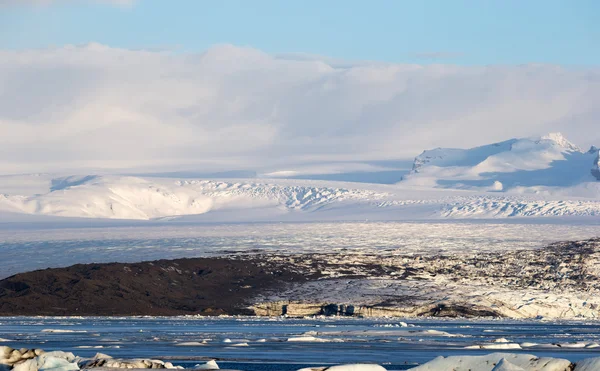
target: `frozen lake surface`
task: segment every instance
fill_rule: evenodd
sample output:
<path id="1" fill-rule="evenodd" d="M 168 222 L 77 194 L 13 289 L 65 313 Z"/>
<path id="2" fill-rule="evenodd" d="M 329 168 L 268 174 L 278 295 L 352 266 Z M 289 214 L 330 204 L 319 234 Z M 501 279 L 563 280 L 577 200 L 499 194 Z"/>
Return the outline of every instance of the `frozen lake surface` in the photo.
<path id="1" fill-rule="evenodd" d="M 6 341 L 2 344 L 16 348 L 20 347 L 70 351 L 80 356 L 92 356 L 97 352 L 124 358 L 155 358 L 169 360 L 176 364 L 191 367 L 200 360 L 216 358 L 222 368 L 235 368 L 247 371 L 296 370 L 302 365 L 319 365 L 356 362 L 373 362 L 382 364 L 389 370 L 402 370 L 430 360 L 439 355 L 480 355 L 495 352 L 516 352 L 564 358 L 574 361 L 585 358 L 600 356 L 600 347 L 594 347 L 600 340 L 600 326 L 595 322 L 547 322 L 541 321 L 410 319 L 404 324 L 397 319 L 320 318 L 311 319 L 259 318 L 133 317 L 84 317 L 61 318 L 38 317 L 30 318 L 0 318 L 0 337 Z M 484 344 L 498 344 L 497 339 L 505 339 L 512 344 L 530 344 L 528 348 L 516 350 L 464 349 L 470 346 Z M 287 339 L 311 336 L 321 341 L 289 341 Z"/>
<path id="2" fill-rule="evenodd" d="M 160 222 L 141 224 L 132 223 L 122 226 L 116 224 L 90 228 L 78 223 L 76 227 L 63 224 L 53 228 L 32 223 L 14 224 L 0 224 L 0 245 L 3 263 L 0 267 L 0 278 L 25 271 L 50 267 L 62 267 L 78 263 L 105 262 L 131 262 L 169 258 L 197 257 L 233 253 L 270 252 L 313 253 L 331 252 L 393 254 L 432 254 L 465 251 L 494 251 L 542 247 L 548 243 L 563 240 L 580 240 L 600 235 L 599 221 L 568 219 L 516 219 L 509 221 L 492 221 L 376 222 L 220 224 L 213 225 Z"/>

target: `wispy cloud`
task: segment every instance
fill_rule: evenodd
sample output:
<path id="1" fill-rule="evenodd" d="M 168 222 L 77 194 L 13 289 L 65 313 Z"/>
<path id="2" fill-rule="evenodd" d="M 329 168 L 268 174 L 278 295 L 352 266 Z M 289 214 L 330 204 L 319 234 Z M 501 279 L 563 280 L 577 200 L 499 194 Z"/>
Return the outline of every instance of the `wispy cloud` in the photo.
<path id="1" fill-rule="evenodd" d="M 573 141 L 582 145 L 600 142 L 599 121 L 600 68 L 582 70 L 540 65 L 471 67 L 467 66 L 363 63 L 338 68 L 325 58 L 287 58 L 273 56 L 255 49 L 221 45 L 199 54 L 123 50 L 97 44 L 40 50 L 0 51 L 0 172 L 49 171 L 77 168 L 117 168 L 172 169 L 176 167 L 219 170 L 252 168 L 305 161 L 410 158 L 427 148 L 441 146 L 468 147 L 513 137 L 530 136 L 560 129 Z"/>

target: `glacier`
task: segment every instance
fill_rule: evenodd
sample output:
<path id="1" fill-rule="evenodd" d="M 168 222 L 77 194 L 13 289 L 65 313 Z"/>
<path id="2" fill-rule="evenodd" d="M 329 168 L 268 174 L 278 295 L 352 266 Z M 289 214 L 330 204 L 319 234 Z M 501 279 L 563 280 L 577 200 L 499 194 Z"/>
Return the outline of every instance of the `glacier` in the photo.
<path id="1" fill-rule="evenodd" d="M 600 213 L 599 150 L 594 147 L 584 152 L 557 132 L 542 137 L 516 139 L 469 149 L 437 149 L 425 151 L 415 158 L 411 171 L 394 184 L 375 183 L 385 167 L 368 162 L 362 164 L 323 164 L 300 170 L 289 170 L 272 168 L 246 172 L 225 171 L 196 178 L 193 173 L 174 178 L 176 174 L 85 174 L 81 175 L 33 174 L 0 176 L 0 221 L 12 221 L 26 216 L 134 220 L 152 220 L 168 218 L 182 218 L 202 222 L 277 221 L 390 220 L 553 217 L 597 217 Z M 345 167 L 356 171 L 336 178 L 335 170 Z M 322 179 L 350 179 L 354 181 L 339 181 Z M 215 178 L 220 175 L 240 178 Z"/>

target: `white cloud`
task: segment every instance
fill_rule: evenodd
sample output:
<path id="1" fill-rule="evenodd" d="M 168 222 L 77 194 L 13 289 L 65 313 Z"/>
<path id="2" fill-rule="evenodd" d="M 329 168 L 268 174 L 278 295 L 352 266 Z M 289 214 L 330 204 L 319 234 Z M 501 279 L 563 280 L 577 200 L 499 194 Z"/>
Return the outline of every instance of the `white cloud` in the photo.
<path id="1" fill-rule="evenodd" d="M 583 145 L 600 142 L 597 126 L 600 115 L 600 70 L 596 68 L 583 70 L 541 65 L 473 67 L 439 65 L 409 65 L 370 63 L 334 67 L 316 57 L 304 58 L 275 57 L 254 49 L 222 45 L 197 55 L 122 50 L 96 44 L 86 46 L 24 51 L 0 51 L 0 171 L 5 173 L 92 168 L 128 168 L 152 170 L 170 170 L 188 168 L 218 170 L 271 167 L 298 162 L 369 159 L 397 159 L 413 157 L 426 148 L 441 146 L 473 146 L 514 137 L 529 136 L 560 130 L 576 143 Z"/>

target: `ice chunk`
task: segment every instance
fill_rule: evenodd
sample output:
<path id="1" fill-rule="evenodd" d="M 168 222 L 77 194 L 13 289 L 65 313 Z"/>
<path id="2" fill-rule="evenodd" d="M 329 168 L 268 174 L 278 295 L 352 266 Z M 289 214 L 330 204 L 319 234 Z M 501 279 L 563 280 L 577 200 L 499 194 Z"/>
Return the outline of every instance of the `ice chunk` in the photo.
<path id="1" fill-rule="evenodd" d="M 493 353 L 482 356 L 460 356 L 438 357 L 431 361 L 411 369 L 413 371 L 445 371 L 449 370 L 456 371 L 467 371 L 471 370 L 484 371 L 492 371 L 499 364 L 502 359 L 514 366 L 519 367 L 526 371 L 566 371 L 571 370 L 572 363 L 566 359 L 552 358 L 544 357 L 540 358 L 533 355 L 523 354 Z"/>
<path id="2" fill-rule="evenodd" d="M 525 371 L 523 368 L 510 363 L 504 358 L 502 358 L 498 364 L 491 370 L 494 371 Z"/>
<path id="3" fill-rule="evenodd" d="M 387 370 L 383 367 L 379 365 L 373 364 L 350 364 L 346 365 L 338 365 L 330 367 L 325 370 L 329 371 L 385 371 Z"/>
<path id="4" fill-rule="evenodd" d="M 585 359 L 576 363 L 576 365 L 574 369 L 574 371 L 595 371 L 600 370 L 600 357 L 595 357 L 597 358 L 593 358 Z"/>
<path id="5" fill-rule="evenodd" d="M 207 342 L 206 341 L 200 342 L 194 341 L 192 342 L 183 342 L 175 344 L 175 346 L 203 346 L 207 344 Z"/>
<path id="6" fill-rule="evenodd" d="M 203 364 L 199 364 L 195 365 L 194 369 L 199 370 L 215 370 L 219 369 L 219 367 L 215 360 L 210 360 Z"/>
<path id="7" fill-rule="evenodd" d="M 38 369 L 38 364 L 36 359 L 31 359 L 24 362 L 15 365 L 12 369 L 12 371 L 37 371 Z"/>
<path id="8" fill-rule="evenodd" d="M 346 365 L 339 365 L 328 367 L 304 368 L 297 371 L 387 371 L 384 367 L 374 364 L 348 364 Z"/>
<path id="9" fill-rule="evenodd" d="M 80 370 L 77 364 L 73 362 L 74 358 L 70 361 L 65 358 L 54 356 L 48 356 L 49 353 L 47 353 L 37 357 L 37 371 L 67 371 Z"/>
<path id="10" fill-rule="evenodd" d="M 521 345 L 514 343 L 493 343 L 491 344 L 483 344 L 468 346 L 465 347 L 465 349 L 483 349 L 496 350 L 517 349 L 521 349 Z"/>
<path id="11" fill-rule="evenodd" d="M 287 339 L 288 342 L 328 342 L 326 341 L 328 340 L 319 338 L 312 336 L 301 336 L 299 337 L 292 337 Z"/>

